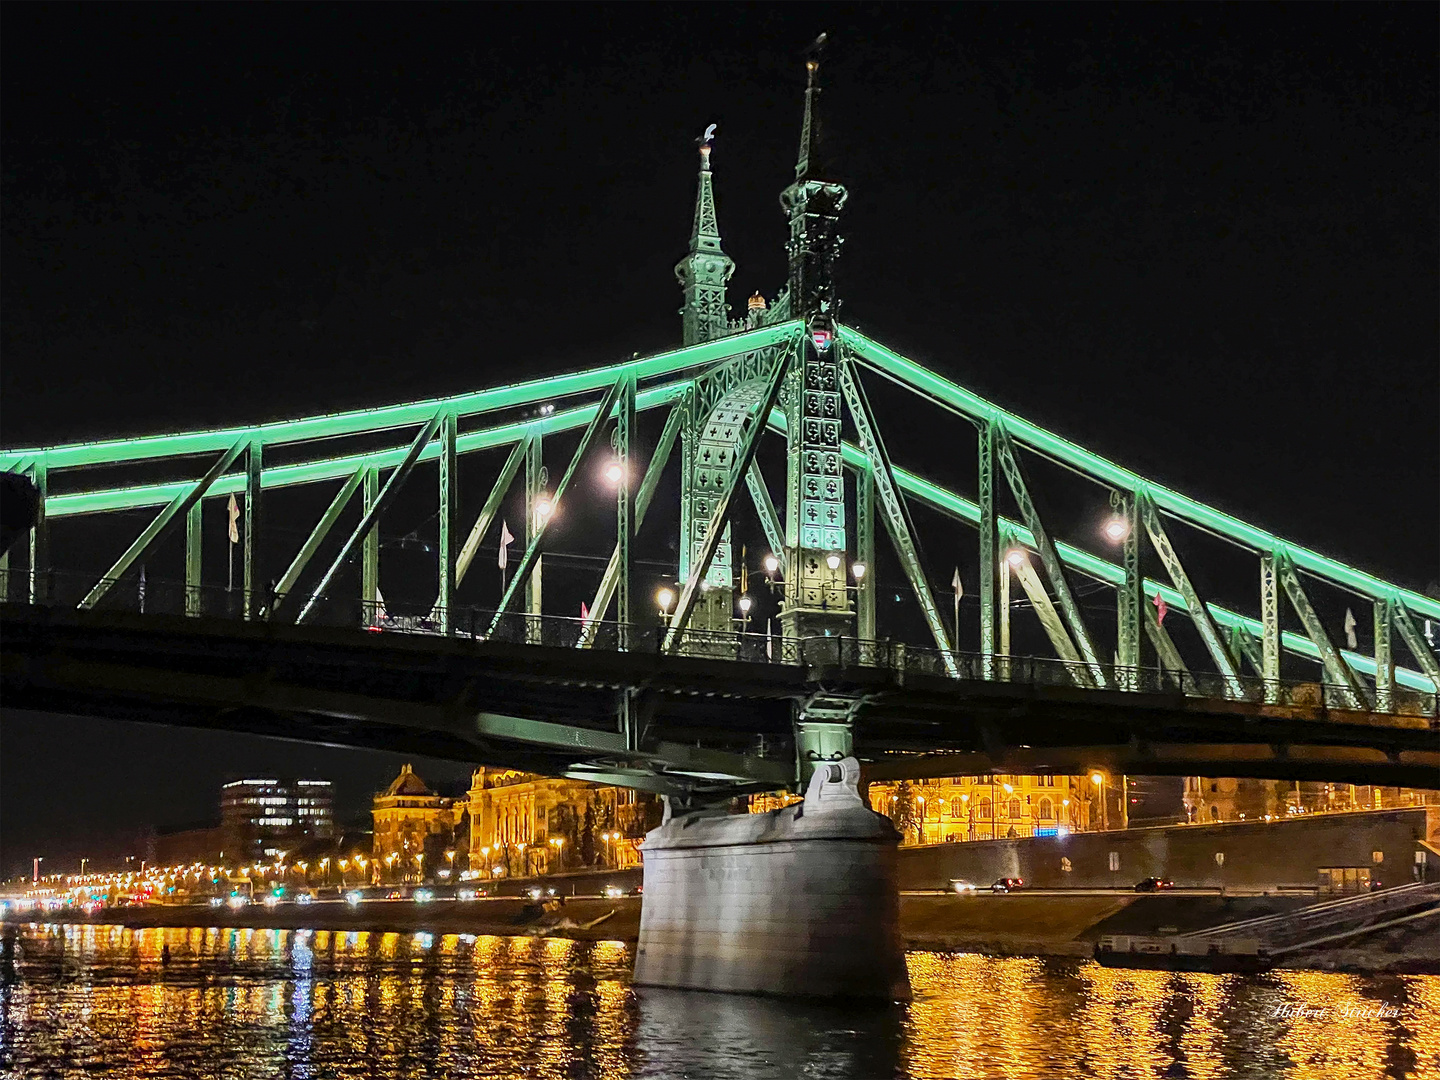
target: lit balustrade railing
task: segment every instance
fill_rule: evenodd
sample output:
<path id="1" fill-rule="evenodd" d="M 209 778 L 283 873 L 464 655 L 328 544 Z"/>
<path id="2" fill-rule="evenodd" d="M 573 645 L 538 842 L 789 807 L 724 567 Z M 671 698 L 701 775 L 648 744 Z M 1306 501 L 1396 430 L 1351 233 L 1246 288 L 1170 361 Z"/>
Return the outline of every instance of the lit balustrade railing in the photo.
<path id="1" fill-rule="evenodd" d="M 1377 712 L 1347 687 L 1314 681 L 1266 680 L 1256 677 L 1102 664 L 1097 668 L 1052 658 L 949 652 L 893 641 L 841 636 L 796 638 L 744 632 L 685 630 L 670 650 L 673 656 L 824 669 L 827 677 L 847 671 L 885 670 L 899 680 L 915 677 L 949 678 L 947 660 L 953 662 L 961 681 L 1243 701 L 1277 707 L 1318 707 L 1339 712 Z M 460 640 L 608 651 L 659 652 L 666 629 L 660 622 L 630 624 L 508 611 L 497 621 L 493 609 L 467 605 L 443 610 L 389 599 L 388 603 L 367 603 L 352 595 L 321 596 L 307 614 L 305 625 L 357 628 L 375 633 L 447 636 Z M 128 576 L 108 591 L 99 607 L 105 611 L 242 620 L 244 607 L 242 590 Z M 0 601 L 56 608 L 75 608 L 97 583 L 94 576 L 53 570 L 33 581 L 26 570 L 0 571 Z M 1437 695 L 1395 687 L 1389 714 L 1437 720 Z M 301 606 L 298 598 L 267 595 L 252 599 L 261 621 L 291 622 Z"/>

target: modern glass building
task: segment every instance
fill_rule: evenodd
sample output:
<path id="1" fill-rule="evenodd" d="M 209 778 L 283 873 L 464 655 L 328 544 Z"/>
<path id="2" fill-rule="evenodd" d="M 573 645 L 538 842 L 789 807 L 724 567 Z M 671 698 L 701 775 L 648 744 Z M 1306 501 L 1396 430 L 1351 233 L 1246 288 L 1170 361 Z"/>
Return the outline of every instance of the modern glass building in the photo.
<path id="1" fill-rule="evenodd" d="M 245 778 L 232 781 L 222 786 L 221 823 L 225 857 L 236 862 L 272 859 L 306 841 L 334 838 L 333 787 L 329 780 L 307 779 L 284 781 L 274 778 Z"/>

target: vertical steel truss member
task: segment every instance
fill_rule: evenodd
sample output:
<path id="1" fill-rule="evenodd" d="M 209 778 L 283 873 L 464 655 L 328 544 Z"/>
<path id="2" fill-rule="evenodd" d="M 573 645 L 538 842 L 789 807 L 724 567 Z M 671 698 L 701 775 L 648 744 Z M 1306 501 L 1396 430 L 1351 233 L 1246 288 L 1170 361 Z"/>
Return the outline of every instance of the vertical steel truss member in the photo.
<path id="1" fill-rule="evenodd" d="M 175 497 L 154 519 L 79 604 L 81 610 L 92 608 L 137 559 L 141 557 L 181 514 L 188 514 L 191 507 L 200 501 L 209 488 L 234 462 L 248 445 L 248 438 L 242 438 L 221 456 L 204 476 L 188 489 Z"/>
<path id="2" fill-rule="evenodd" d="M 457 589 L 463 580 L 484 537 L 515 476 L 526 459 L 531 439 L 528 435 L 515 444 L 490 492 L 465 541 L 456 564 L 455 580 Z"/>
<path id="3" fill-rule="evenodd" d="M 1159 621 L 1155 608 L 1149 604 L 1142 605 L 1146 632 L 1156 650 L 1162 669 L 1170 673 L 1177 686 L 1183 686 L 1180 676 L 1189 670 L 1168 632 Z"/>
<path id="4" fill-rule="evenodd" d="M 437 569 L 438 573 L 437 602 L 440 632 L 447 635 L 453 633 L 454 624 L 451 613 L 456 589 L 455 536 L 458 513 L 457 453 L 458 417 L 454 409 L 445 411 L 440 426 L 440 457 L 438 478 L 439 528 Z"/>
<path id="5" fill-rule="evenodd" d="M 635 499 L 633 517 L 632 536 L 637 533 L 644 520 L 684 419 L 685 411 L 682 402 L 672 407 Z M 590 647 L 593 643 L 596 625 L 602 620 L 617 588 L 621 570 L 621 550 L 617 542 L 589 609 L 589 617 L 582 627 L 576 647 Z"/>
<path id="6" fill-rule="evenodd" d="M 272 618 L 355 492 L 368 477 L 375 476 L 378 489 L 378 473 L 367 465 L 360 465 L 342 486 L 301 547 L 289 566 L 274 587 L 273 594 L 259 609 L 262 615 Z M 366 589 L 375 585 L 368 573 L 363 576 Z M 373 602 L 373 595 L 365 597 Z"/>
<path id="7" fill-rule="evenodd" d="M 243 601 L 243 617 L 248 620 L 256 616 L 261 606 L 257 591 L 263 582 L 259 545 L 259 532 L 261 528 L 263 476 L 263 443 L 258 439 L 251 439 L 246 454 L 246 482 L 244 506 L 243 566 L 242 577 Z"/>
<path id="8" fill-rule="evenodd" d="M 375 503 L 367 508 L 360 521 L 347 539 L 299 613 L 295 622 L 303 622 L 325 592 L 334 576 L 351 556 L 364 537 L 377 526 L 379 519 L 409 475 L 425 447 L 434 437 L 447 412 L 442 409 L 423 425 L 399 466 L 388 477 Z"/>
<path id="9" fill-rule="evenodd" d="M 723 491 L 714 505 L 709 522 L 695 522 L 695 528 L 703 530 L 703 543 L 697 558 L 692 561 L 676 610 L 664 639 L 663 648 L 667 653 L 675 650 L 681 640 L 700 590 L 700 586 L 708 570 L 728 523 L 730 509 L 737 491 L 754 459 L 770 413 L 777 404 L 782 386 L 800 347 L 779 356 L 763 397 L 752 414 L 749 427 L 731 464 L 731 470 Z"/>
<path id="10" fill-rule="evenodd" d="M 1392 712 L 1394 708 L 1395 665 L 1392 644 L 1392 627 L 1394 620 L 1394 600 L 1380 600 L 1373 603 L 1374 648 L 1376 696 L 1375 705 L 1377 711 L 1384 713 Z"/>
<path id="11" fill-rule="evenodd" d="M 377 522 L 364 536 L 361 557 L 361 585 L 362 617 L 369 622 L 378 619 L 380 613 L 379 562 L 380 536 Z M 362 514 L 368 514 L 378 501 L 380 488 L 378 467 L 368 466 L 363 469 Z"/>
<path id="12" fill-rule="evenodd" d="M 1067 671 L 1075 683 L 1082 688 L 1092 687 L 1093 683 L 1087 675 L 1087 668 L 1067 633 L 1061 618 L 1028 558 L 1022 557 L 1013 562 L 1007 557 L 1007 565 L 1013 566 L 1015 574 L 1033 605 L 1047 636 L 1060 659 L 1068 663 Z"/>
<path id="13" fill-rule="evenodd" d="M 1275 562 L 1278 576 L 1307 634 L 1319 652 L 1326 680 L 1342 688 L 1342 699 L 1349 708 L 1360 709 L 1368 706 L 1368 696 L 1356 675 L 1334 644 L 1320 619 L 1311 605 L 1291 561 L 1283 550 L 1275 552 Z"/>
<path id="14" fill-rule="evenodd" d="M 525 525 L 523 537 L 527 549 L 540 527 L 539 505 L 549 474 L 543 463 L 543 446 L 541 434 L 537 429 L 528 443 L 525 464 Z M 540 626 L 537 620 L 543 613 L 543 561 L 537 553 L 525 587 L 525 613 L 537 619 L 527 621 L 527 641 L 533 636 L 538 642 Z"/>
<path id="15" fill-rule="evenodd" d="M 998 616 L 998 653 L 1003 659 L 1003 666 L 998 677 L 1003 681 L 1009 681 L 1011 597 L 1011 570 L 1008 560 L 1002 558 L 999 565 L 998 596 L 997 604 Z"/>
<path id="16" fill-rule="evenodd" d="M 784 541 L 784 531 L 758 462 L 753 462 L 746 474 L 746 481 L 751 498 L 772 553 L 777 559 L 781 576 L 786 576 L 788 559 Z"/>
<path id="17" fill-rule="evenodd" d="M 551 507 L 549 515 L 539 522 L 528 542 L 527 547 L 499 603 L 488 632 L 494 634 L 515 595 L 526 586 L 532 569 L 536 567 L 549 525 L 558 512 L 570 484 L 581 463 L 588 454 L 601 429 L 607 424 L 627 381 L 623 377 L 608 389 L 600 405 L 586 429 L 550 501 Z"/>
<path id="18" fill-rule="evenodd" d="M 860 469 L 856 490 L 857 495 L 856 552 L 858 561 L 865 567 L 865 573 L 857 582 L 857 636 L 864 640 L 875 640 L 878 636 L 877 628 L 875 571 L 876 567 L 875 524 L 875 509 L 876 489 L 873 471 L 868 465 Z M 958 650 L 960 641 L 960 628 L 956 624 L 954 644 Z"/>
<path id="19" fill-rule="evenodd" d="M 873 479 L 882 515 L 893 544 L 919 603 L 937 647 L 941 650 L 948 674 L 957 678 L 959 673 L 945 627 L 927 580 L 914 539 L 914 531 L 907 506 L 896 483 L 892 466 L 884 447 L 868 401 L 858 380 L 853 360 L 842 350 L 839 367 L 841 389 L 868 460 L 867 472 Z"/>
<path id="20" fill-rule="evenodd" d="M 998 536 L 997 510 L 995 500 L 995 460 L 996 426 L 992 421 L 984 421 L 979 425 L 978 438 L 979 549 L 980 646 L 984 678 L 994 678 L 993 659 L 996 649 L 996 611 Z"/>
<path id="21" fill-rule="evenodd" d="M 1260 674 L 1263 681 L 1264 702 L 1274 704 L 1279 701 L 1280 693 L 1279 685 L 1282 638 L 1280 626 L 1280 615 L 1275 553 L 1269 551 L 1261 553 L 1260 563 L 1261 653 L 1261 667 Z"/>
<path id="22" fill-rule="evenodd" d="M 617 615 L 619 638 L 617 645 L 620 650 L 628 650 L 632 610 L 633 569 L 632 550 L 636 527 L 635 516 L 635 487 L 632 472 L 636 415 L 634 378 L 627 376 L 622 379 L 617 412 L 617 423 L 613 436 L 619 475 L 617 486 L 616 530 L 616 549 L 619 555 L 616 582 Z M 623 730 L 632 733 L 633 702 L 627 693 Z"/>
<path id="23" fill-rule="evenodd" d="M 1440 694 L 1440 662 L 1428 647 L 1425 639 L 1415 624 L 1403 599 L 1397 598 L 1392 603 L 1393 622 L 1407 646 L 1411 651 L 1424 675 L 1429 678 L 1435 688 L 1435 693 Z"/>
<path id="24" fill-rule="evenodd" d="M 30 531 L 28 584 L 29 602 L 36 605 L 40 600 L 49 598 L 46 585 L 49 562 L 48 526 L 46 504 L 48 492 L 48 472 L 46 463 L 42 460 L 34 463 L 29 470 L 31 478 L 39 493 L 35 522 Z"/>
<path id="25" fill-rule="evenodd" d="M 202 515 L 203 501 L 197 500 L 189 509 L 186 516 L 186 550 L 184 611 L 186 616 L 196 617 L 202 613 Z"/>
<path id="26" fill-rule="evenodd" d="M 1117 662 L 1123 670 L 1116 675 L 1123 689 L 1137 689 L 1135 669 L 1141 665 L 1141 607 L 1144 601 L 1139 554 L 1140 531 L 1135 500 L 1130 492 L 1112 491 L 1111 505 L 1116 514 L 1124 523 L 1126 532 L 1122 544 L 1123 583 L 1117 588 Z"/>
<path id="27" fill-rule="evenodd" d="M 1021 512 L 1023 522 L 1031 533 L 1047 579 L 1059 602 L 1059 607 L 1097 687 L 1106 687 L 1107 681 L 1099 659 L 1064 575 L 1062 563 L 1033 503 L 1023 467 L 1008 433 L 1001 421 L 993 420 L 996 455 Z"/>
<path id="28" fill-rule="evenodd" d="M 1208 612 L 1193 586 L 1165 531 L 1152 497 L 1143 489 L 1136 492 L 1139 512 L 1153 545 L 1165 566 L 1173 584 L 1184 600 L 1190 615 L 1210 655 L 1224 677 L 1228 695 L 1235 700 L 1243 699 L 1244 691 L 1238 677 L 1237 667 Z"/>

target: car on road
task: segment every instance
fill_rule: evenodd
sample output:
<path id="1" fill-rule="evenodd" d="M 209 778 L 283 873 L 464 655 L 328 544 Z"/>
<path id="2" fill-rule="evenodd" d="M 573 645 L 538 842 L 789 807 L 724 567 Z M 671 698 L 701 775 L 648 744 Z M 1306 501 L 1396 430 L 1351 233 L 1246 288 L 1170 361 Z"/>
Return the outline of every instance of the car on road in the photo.
<path id="1" fill-rule="evenodd" d="M 1135 892 L 1153 892 L 1172 889 L 1175 884 L 1169 879 L 1151 876 L 1141 880 L 1134 887 Z"/>
<path id="2" fill-rule="evenodd" d="M 1008 893 L 1024 889 L 1026 885 L 1023 879 L 1012 877 L 1004 877 L 996 880 L 991 886 L 992 893 Z"/>
<path id="3" fill-rule="evenodd" d="M 978 891 L 976 885 L 972 882 L 962 879 L 952 879 L 950 883 L 952 891 L 958 894 L 965 895 L 975 894 Z"/>

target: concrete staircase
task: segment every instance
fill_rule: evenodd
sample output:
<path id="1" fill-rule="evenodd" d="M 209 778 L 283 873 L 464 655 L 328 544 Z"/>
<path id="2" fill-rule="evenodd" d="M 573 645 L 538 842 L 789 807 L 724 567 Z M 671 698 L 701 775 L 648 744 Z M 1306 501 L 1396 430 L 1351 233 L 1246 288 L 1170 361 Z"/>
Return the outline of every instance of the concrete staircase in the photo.
<path id="1" fill-rule="evenodd" d="M 1440 884 L 1417 883 L 1360 895 L 1322 902 L 1292 912 L 1225 924 L 1180 936 L 1189 943 L 1222 944 L 1254 941 L 1262 953 L 1275 957 L 1315 946 L 1339 941 L 1403 922 L 1440 915 Z"/>

